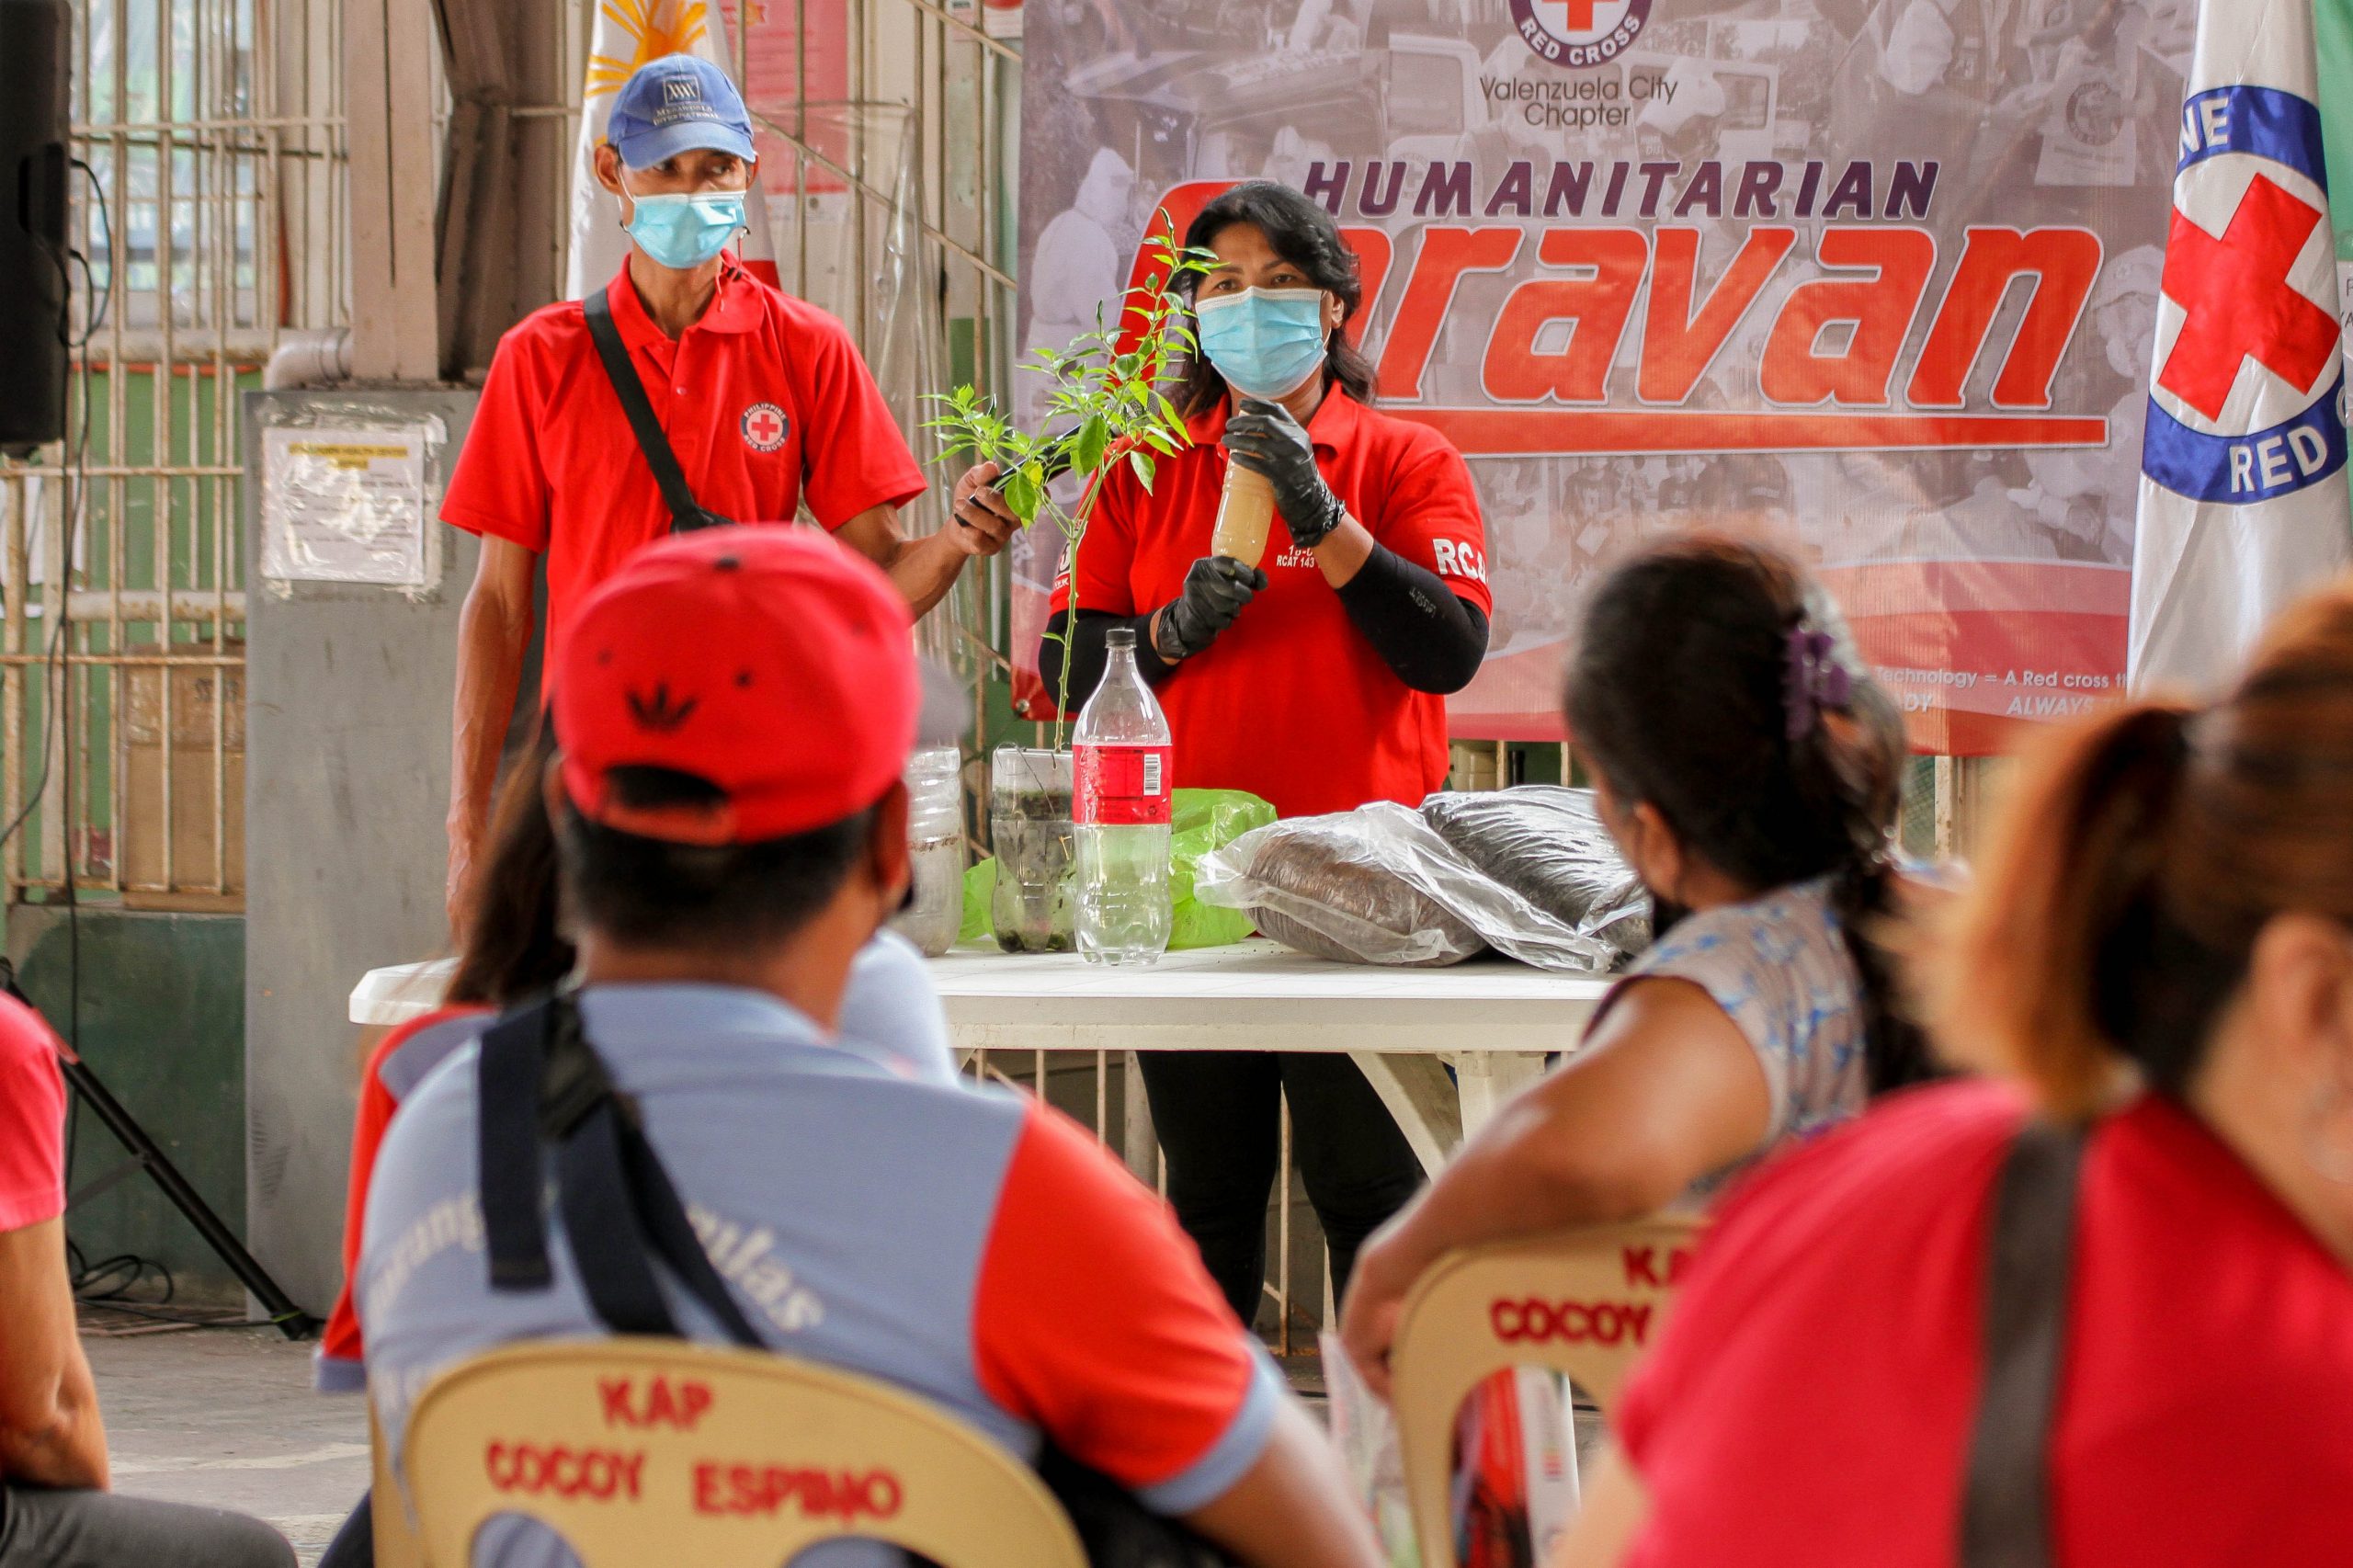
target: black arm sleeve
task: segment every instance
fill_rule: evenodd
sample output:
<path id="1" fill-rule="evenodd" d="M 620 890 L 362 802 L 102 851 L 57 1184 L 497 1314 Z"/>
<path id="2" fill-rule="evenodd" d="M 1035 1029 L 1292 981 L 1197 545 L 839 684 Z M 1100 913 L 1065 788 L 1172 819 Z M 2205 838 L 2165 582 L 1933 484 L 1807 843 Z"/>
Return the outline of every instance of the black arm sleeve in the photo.
<path id="1" fill-rule="evenodd" d="M 1155 611 L 1131 617 L 1080 608 L 1075 633 L 1071 632 L 1068 610 L 1053 612 L 1039 653 L 1040 673 L 1049 694 L 1058 691 L 1067 646 L 1070 657 L 1068 710 L 1074 713 L 1100 683 L 1108 665 L 1107 633 L 1115 628 L 1127 627 L 1135 631 L 1137 665 L 1147 683 L 1157 687 L 1176 668 L 1161 658 L 1150 641 L 1150 623 Z"/>
<path id="2" fill-rule="evenodd" d="M 1415 691 L 1446 696 L 1464 688 L 1475 676 L 1486 653 L 1490 627 L 1485 614 L 1449 590 L 1433 572 L 1409 562 L 1387 547 L 1379 544 L 1352 581 L 1336 591 L 1352 622 L 1398 677 Z"/>

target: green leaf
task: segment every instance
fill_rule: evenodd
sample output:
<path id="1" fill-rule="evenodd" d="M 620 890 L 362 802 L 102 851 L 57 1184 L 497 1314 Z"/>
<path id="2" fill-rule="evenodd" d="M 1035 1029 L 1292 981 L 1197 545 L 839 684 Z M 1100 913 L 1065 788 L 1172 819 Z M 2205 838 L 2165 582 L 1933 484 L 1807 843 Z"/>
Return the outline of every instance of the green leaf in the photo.
<path id="1" fill-rule="evenodd" d="M 1031 463 L 1018 468 L 1004 482 L 1003 494 L 1010 510 L 1026 525 L 1034 521 L 1043 497 L 1043 489 L 1039 478 L 1040 471 L 1037 464 Z"/>
<path id="2" fill-rule="evenodd" d="M 1190 305 L 1181 290 L 1183 281 L 1217 265 L 1212 254 L 1184 245 L 1165 209 L 1148 233 L 1147 250 L 1156 266 L 1142 284 L 1097 308 L 1092 331 L 1075 335 L 1065 347 L 1031 348 L 1018 368 L 1048 381 L 1040 428 L 1070 432 L 1071 455 L 1092 486 L 1099 486 L 1108 463 L 1122 457 L 1149 491 L 1161 460 L 1183 452 L 1191 443 L 1172 402 L 1160 389 L 1184 356 L 1199 353 Z M 1045 485 L 1044 464 L 1056 442 L 1009 423 L 994 402 L 971 384 L 929 398 L 939 416 L 926 425 L 938 431 L 946 452 L 999 463 L 1008 474 L 1002 485 L 1008 508 L 1028 526 L 1042 516 L 1051 519 L 1074 551 L 1089 520 L 1068 511 Z"/>
<path id="3" fill-rule="evenodd" d="M 1100 411 L 1091 414 L 1078 430 L 1073 448 L 1074 464 L 1080 472 L 1090 474 L 1101 466 L 1105 453 L 1110 443 L 1111 434 L 1108 423 Z"/>

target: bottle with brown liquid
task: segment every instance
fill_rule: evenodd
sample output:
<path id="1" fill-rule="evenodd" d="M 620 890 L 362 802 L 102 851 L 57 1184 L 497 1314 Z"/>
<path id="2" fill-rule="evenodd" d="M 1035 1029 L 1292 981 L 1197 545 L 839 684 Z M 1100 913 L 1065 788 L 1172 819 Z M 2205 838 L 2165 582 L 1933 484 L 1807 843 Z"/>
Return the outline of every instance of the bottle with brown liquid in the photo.
<path id="1" fill-rule="evenodd" d="M 1229 460 L 1211 544 L 1211 554 L 1235 560 L 1247 566 L 1256 567 L 1264 556 L 1275 506 L 1271 485 L 1267 477 Z"/>

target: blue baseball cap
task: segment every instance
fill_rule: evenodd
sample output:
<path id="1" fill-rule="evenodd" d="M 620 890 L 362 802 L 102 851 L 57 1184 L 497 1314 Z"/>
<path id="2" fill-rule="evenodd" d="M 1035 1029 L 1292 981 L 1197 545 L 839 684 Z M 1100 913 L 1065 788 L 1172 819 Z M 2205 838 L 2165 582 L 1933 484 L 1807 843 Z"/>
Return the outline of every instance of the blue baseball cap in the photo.
<path id="1" fill-rule="evenodd" d="M 704 149 L 730 153 L 749 162 L 756 159 L 747 110 L 735 86 L 716 63 L 690 54 L 676 53 L 654 60 L 636 70 L 620 90 L 609 117 L 607 138 L 627 167 L 642 170 L 686 151 Z"/>

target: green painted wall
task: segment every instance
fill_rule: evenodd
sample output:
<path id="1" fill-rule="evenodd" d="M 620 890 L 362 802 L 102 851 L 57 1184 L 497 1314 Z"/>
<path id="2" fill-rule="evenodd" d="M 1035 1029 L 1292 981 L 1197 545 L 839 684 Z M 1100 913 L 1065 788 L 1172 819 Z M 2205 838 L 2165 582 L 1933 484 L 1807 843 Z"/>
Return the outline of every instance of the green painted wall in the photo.
<path id="1" fill-rule="evenodd" d="M 2315 36 L 2325 150 L 2336 256 L 2341 260 L 2353 260 L 2353 0 L 2314 0 Z"/>
<path id="2" fill-rule="evenodd" d="M 85 906 L 80 916 L 78 1040 L 81 1055 L 231 1227 L 242 1233 L 244 1220 L 244 919 L 240 915 L 151 914 Z M 135 1171 L 68 1214 L 68 1234 L 91 1263 L 126 1252 L 152 1259 L 173 1270 L 181 1303 L 241 1304 L 238 1284 L 143 1171 Z M 26 993 L 63 1036 L 71 1023 L 72 937 L 63 906 L 19 904 L 7 911 L 7 943 Z M 69 1193 L 102 1176 L 127 1155 L 96 1116 L 76 1107 Z"/>

